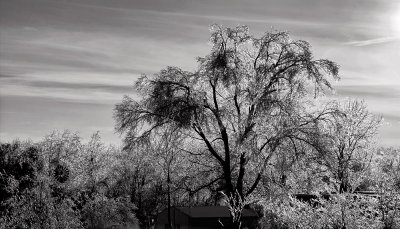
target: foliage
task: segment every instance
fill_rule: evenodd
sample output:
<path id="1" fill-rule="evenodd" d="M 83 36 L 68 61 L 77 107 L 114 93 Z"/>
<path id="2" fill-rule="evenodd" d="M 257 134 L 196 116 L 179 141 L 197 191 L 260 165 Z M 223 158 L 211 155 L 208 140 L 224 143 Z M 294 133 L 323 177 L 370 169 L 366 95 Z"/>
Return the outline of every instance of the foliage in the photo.
<path id="1" fill-rule="evenodd" d="M 41 158 L 39 156 L 37 148 L 32 146 L 27 147 L 22 145 L 20 142 L 14 142 L 10 144 L 0 144 L 0 212 L 0 216 L 4 216 L 3 212 L 7 215 L 7 211 L 12 208 L 10 205 L 11 199 L 16 196 L 28 191 L 37 185 L 36 179 L 39 171 L 41 171 L 43 166 Z"/>
<path id="2" fill-rule="evenodd" d="M 378 199 L 371 197 L 349 194 L 339 194 L 337 195 L 332 195 L 329 200 L 322 198 L 317 199 L 315 204 L 300 201 L 289 196 L 282 196 L 276 199 L 264 202 L 265 214 L 262 224 L 264 228 L 301 228 L 318 229 L 322 228 L 341 229 L 345 228 L 349 229 L 366 228 L 383 228 L 383 222 L 380 220 L 378 212 Z"/>
<path id="3" fill-rule="evenodd" d="M 121 198 L 113 199 L 100 194 L 96 194 L 92 200 L 84 206 L 83 212 L 85 220 L 85 227 L 88 228 L 98 229 L 109 228 L 117 226 L 136 227 L 138 223 L 133 211 L 135 207 L 129 200 L 125 198 Z"/>
<path id="4" fill-rule="evenodd" d="M 393 228 L 400 227 L 400 159 L 400 149 L 390 148 L 379 148 L 376 153 L 374 159 L 375 165 L 373 169 L 373 173 L 372 179 L 375 185 L 375 189 L 382 195 L 379 202 L 379 210 L 381 218 L 387 228 Z"/>
<path id="5" fill-rule="evenodd" d="M 45 170 L 46 164 L 41 153 L 36 146 L 28 145 L 22 145 L 18 142 L 11 144 L 1 144 L 2 154 L 2 190 L 5 194 L 1 200 L 1 205 L 3 209 L 1 217 L 2 224 L 7 228 L 81 228 L 79 216 L 73 209 L 74 205 L 71 199 L 67 198 L 58 198 L 51 187 L 52 181 L 55 177 L 50 176 Z"/>
<path id="6" fill-rule="evenodd" d="M 117 150 L 112 147 L 105 147 L 101 141 L 98 133 L 94 134 L 91 141 L 86 144 L 82 142 L 79 136 L 68 131 L 54 132 L 45 137 L 43 141 L 36 143 L 28 142 L 24 143 L 18 142 L 1 144 L 0 163 L 0 204 L 1 208 L 0 225 L 5 228 L 98 228 L 88 223 L 88 217 L 108 220 L 108 222 L 120 223 L 124 225 L 137 225 L 137 221 L 134 213 L 135 207 L 131 200 L 126 198 L 126 193 L 108 197 L 104 195 L 110 193 L 109 188 L 113 183 L 111 179 L 111 172 L 115 165 L 115 157 L 111 157 L 110 154 L 118 154 Z M 94 207 L 103 212 L 89 210 Z"/>

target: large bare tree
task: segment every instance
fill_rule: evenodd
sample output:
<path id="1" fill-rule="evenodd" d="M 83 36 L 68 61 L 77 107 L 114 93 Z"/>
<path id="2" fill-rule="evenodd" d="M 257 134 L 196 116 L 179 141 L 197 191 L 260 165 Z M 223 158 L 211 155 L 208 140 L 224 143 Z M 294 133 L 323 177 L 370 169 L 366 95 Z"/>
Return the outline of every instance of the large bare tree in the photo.
<path id="1" fill-rule="evenodd" d="M 115 108 L 116 130 L 124 135 L 125 148 L 134 148 L 136 144 L 147 141 L 154 134 L 155 130 L 169 126 L 177 127 L 189 137 L 206 148 L 206 153 L 222 171 L 225 194 L 231 197 L 230 205 L 238 207 L 236 203 L 242 203 L 257 187 L 271 158 L 278 153 L 282 143 L 295 145 L 306 140 L 305 134 L 309 133 L 316 119 L 322 118 L 330 112 L 326 108 L 318 112 L 310 112 L 305 108 L 310 105 L 308 98 L 318 96 L 320 92 L 331 88 L 328 76 L 338 77 L 338 67 L 334 62 L 324 59 L 314 59 L 308 43 L 300 40 L 293 40 L 284 32 L 268 32 L 259 38 L 250 35 L 246 26 L 231 28 L 223 28 L 213 25 L 211 35 L 212 50 L 210 54 L 198 59 L 199 67 L 195 72 L 189 72 L 176 67 L 169 67 L 150 77 L 145 75 L 136 83 L 136 88 L 142 95 L 139 101 L 126 97 Z M 233 214 L 235 228 L 240 228 L 240 210 Z"/>

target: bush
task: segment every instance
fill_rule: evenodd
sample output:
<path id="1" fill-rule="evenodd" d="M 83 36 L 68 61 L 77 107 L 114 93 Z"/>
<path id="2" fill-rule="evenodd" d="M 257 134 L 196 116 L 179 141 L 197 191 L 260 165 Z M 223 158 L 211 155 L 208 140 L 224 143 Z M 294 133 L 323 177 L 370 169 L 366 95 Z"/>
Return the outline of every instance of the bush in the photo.
<path id="1" fill-rule="evenodd" d="M 60 201 L 47 195 L 43 192 L 40 194 L 37 189 L 14 196 L 8 200 L 10 208 L 7 216 L 2 218 L 0 222 L 0 225 L 4 225 L 4 228 L 30 228 L 34 229 L 47 228 L 51 229 L 55 228 L 60 229 L 80 229 L 84 227 L 79 219 L 80 218 L 79 213 L 73 210 L 74 206 L 73 202 L 69 199 L 64 199 Z"/>
<path id="2" fill-rule="evenodd" d="M 85 228 L 102 229 L 119 227 L 123 227 L 138 228 L 138 222 L 134 214 L 135 207 L 127 198 L 123 198 L 113 199 L 100 194 L 96 194 L 93 199 L 86 204 L 83 210 L 84 217 L 85 221 Z"/>
<path id="3" fill-rule="evenodd" d="M 342 228 L 351 229 L 363 228 L 368 229 L 384 228 L 385 224 L 381 219 L 378 208 L 379 204 L 378 198 L 351 194 L 340 194 L 336 195 L 332 195 L 329 200 L 325 200 L 321 197 L 313 206 L 308 203 L 300 201 L 289 196 L 279 198 L 269 201 L 263 203 L 265 211 L 264 217 L 261 221 L 262 228 L 267 229 L 285 229 L 293 228 L 316 229 L 344 229 Z"/>

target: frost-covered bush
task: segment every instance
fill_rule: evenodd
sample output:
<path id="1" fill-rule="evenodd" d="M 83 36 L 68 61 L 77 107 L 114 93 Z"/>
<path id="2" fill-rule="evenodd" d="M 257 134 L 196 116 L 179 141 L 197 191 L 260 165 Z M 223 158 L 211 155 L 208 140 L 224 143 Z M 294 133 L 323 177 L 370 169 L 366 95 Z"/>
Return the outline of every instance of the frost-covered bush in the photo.
<path id="1" fill-rule="evenodd" d="M 369 229 L 384 228 L 384 223 L 381 219 L 379 212 L 379 199 L 375 197 L 371 197 L 351 194 L 339 194 L 337 195 L 331 195 L 329 200 L 320 198 L 314 202 L 303 202 L 289 196 L 277 198 L 277 199 L 263 202 L 265 213 L 261 223 L 265 229 L 274 228 L 294 228 L 317 229 L 325 228 L 326 229 L 353 229 L 362 228 Z"/>
<path id="2" fill-rule="evenodd" d="M 115 227 L 119 227 L 123 226 L 133 228 L 138 228 L 138 222 L 134 214 L 135 207 L 130 201 L 125 198 L 112 199 L 100 194 L 96 194 L 90 202 L 85 205 L 83 210 L 83 214 L 85 221 L 85 228 L 102 229 Z"/>
<path id="3" fill-rule="evenodd" d="M 80 156 L 85 156 L 88 152 L 80 142 L 79 136 L 65 132 L 61 135 L 54 134 L 37 144 L 15 142 L 11 144 L 0 144 L 0 229 L 27 228 L 63 229 L 108 228 L 118 225 L 131 227 L 138 224 L 133 212 L 135 208 L 130 199 L 124 198 L 120 195 L 109 197 L 99 193 L 108 193 L 108 186 L 105 177 L 98 176 L 102 163 L 84 164 L 84 162 L 93 161 L 90 157 L 79 161 Z M 96 155 L 102 147 L 91 147 L 91 156 L 95 155 L 96 159 L 103 158 L 104 154 Z M 86 176 L 79 180 L 78 171 Z M 86 170 L 78 170 L 81 166 Z M 99 180 L 103 181 L 100 188 Z M 94 171 L 88 174 L 84 171 Z"/>
<path id="4" fill-rule="evenodd" d="M 80 218 L 79 212 L 74 210 L 74 204 L 72 200 L 68 198 L 64 199 L 57 199 L 50 196 L 48 191 L 44 190 L 45 187 L 37 186 L 34 189 L 15 195 L 7 200 L 8 209 L 6 215 L 0 219 L 0 223 L 3 227 L 0 228 L 21 228 L 38 229 L 42 228 L 57 229 L 77 229 L 83 228 Z"/>

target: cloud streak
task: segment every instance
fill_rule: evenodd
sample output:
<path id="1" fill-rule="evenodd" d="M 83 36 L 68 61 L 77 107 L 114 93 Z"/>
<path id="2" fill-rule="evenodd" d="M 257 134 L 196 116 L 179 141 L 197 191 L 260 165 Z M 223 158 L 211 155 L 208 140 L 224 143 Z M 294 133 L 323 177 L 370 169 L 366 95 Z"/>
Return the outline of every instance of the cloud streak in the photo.
<path id="1" fill-rule="evenodd" d="M 397 41 L 399 41 L 400 39 L 399 37 L 380 37 L 382 38 L 378 38 L 366 40 L 356 41 L 346 42 L 345 45 L 355 46 L 359 47 L 366 46 L 382 44 Z"/>

